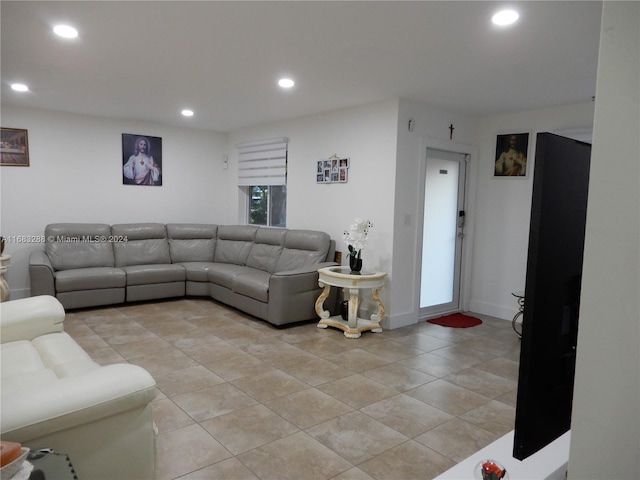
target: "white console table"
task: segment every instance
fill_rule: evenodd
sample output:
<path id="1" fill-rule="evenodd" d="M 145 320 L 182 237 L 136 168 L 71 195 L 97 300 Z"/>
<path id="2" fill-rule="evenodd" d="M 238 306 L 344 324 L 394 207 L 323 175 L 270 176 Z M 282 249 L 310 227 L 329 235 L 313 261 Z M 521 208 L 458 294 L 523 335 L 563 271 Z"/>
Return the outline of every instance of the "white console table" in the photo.
<path id="1" fill-rule="evenodd" d="M 360 338 L 362 331 L 382 332 L 381 322 L 384 318 L 386 312 L 384 304 L 380 297 L 379 292 L 385 283 L 386 273 L 381 272 L 373 273 L 351 273 L 350 267 L 327 267 L 318 270 L 319 276 L 319 285 L 324 288 L 315 305 L 316 312 L 321 319 L 318 324 L 318 328 L 334 327 L 344 331 L 344 336 L 348 338 Z M 324 309 L 324 301 L 329 295 L 331 286 L 345 289 L 349 294 L 349 301 L 348 320 L 344 321 L 340 315 L 331 317 L 330 312 Z M 371 315 L 370 320 L 358 318 L 358 310 L 360 303 L 360 293 L 361 289 L 372 289 L 373 300 L 378 304 L 378 312 Z"/>
<path id="2" fill-rule="evenodd" d="M 567 471 L 570 447 L 571 431 L 567 432 L 539 451 L 522 461 L 513 458 L 514 431 L 512 431 L 482 449 L 435 478 L 434 480 L 471 480 L 478 477 L 474 476 L 475 468 L 479 462 L 489 459 L 493 459 L 504 466 L 510 480 L 565 480 Z"/>

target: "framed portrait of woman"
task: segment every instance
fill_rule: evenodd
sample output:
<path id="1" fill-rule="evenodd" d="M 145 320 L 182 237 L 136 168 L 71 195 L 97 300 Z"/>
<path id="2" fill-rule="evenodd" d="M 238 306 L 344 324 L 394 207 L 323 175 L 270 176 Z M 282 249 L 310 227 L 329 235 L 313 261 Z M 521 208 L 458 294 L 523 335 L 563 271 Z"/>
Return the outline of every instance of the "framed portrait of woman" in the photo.
<path id="1" fill-rule="evenodd" d="M 0 128 L 0 165 L 5 166 L 29 166 L 29 158 L 28 135 L 26 129 L 6 128 Z"/>
<path id="2" fill-rule="evenodd" d="M 122 164 L 123 184 L 128 185 L 135 185 L 158 186 L 162 186 L 162 138 L 156 137 L 133 134 L 122 134 Z"/>

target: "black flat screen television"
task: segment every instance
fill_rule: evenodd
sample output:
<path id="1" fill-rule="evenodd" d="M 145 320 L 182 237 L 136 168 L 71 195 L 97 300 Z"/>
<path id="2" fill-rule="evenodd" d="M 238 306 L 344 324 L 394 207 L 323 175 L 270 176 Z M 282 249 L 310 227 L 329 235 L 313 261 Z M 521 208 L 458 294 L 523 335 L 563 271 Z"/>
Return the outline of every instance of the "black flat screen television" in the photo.
<path id="1" fill-rule="evenodd" d="M 591 148 L 589 144 L 548 133 L 538 133 L 536 147 L 524 307 L 513 452 L 515 458 L 523 460 L 547 445 L 570 429 L 577 341 L 578 322 Z"/>

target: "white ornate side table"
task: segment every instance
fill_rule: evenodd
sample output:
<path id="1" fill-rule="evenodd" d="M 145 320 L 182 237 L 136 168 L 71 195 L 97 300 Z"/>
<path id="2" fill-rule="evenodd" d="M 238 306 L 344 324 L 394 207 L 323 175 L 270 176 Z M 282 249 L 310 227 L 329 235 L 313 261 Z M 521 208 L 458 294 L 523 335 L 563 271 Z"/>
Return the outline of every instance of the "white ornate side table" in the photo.
<path id="1" fill-rule="evenodd" d="M 325 288 L 315 303 L 316 312 L 321 319 L 316 327 L 321 328 L 334 327 L 344 331 L 344 336 L 348 338 L 360 338 L 362 331 L 383 332 L 380 323 L 384 318 L 386 312 L 384 304 L 380 297 L 379 292 L 385 283 L 386 273 L 370 273 L 352 274 L 349 267 L 336 267 L 319 268 L 319 286 Z M 331 286 L 344 288 L 349 294 L 348 320 L 344 321 L 340 315 L 330 317 L 330 312 L 324 309 L 324 301 L 329 296 Z M 378 304 L 378 312 L 371 315 L 370 320 L 357 317 L 360 300 L 360 293 L 361 289 L 372 289 L 373 300 Z"/>
<path id="2" fill-rule="evenodd" d="M 5 275 L 8 269 L 8 265 L 11 259 L 11 255 L 2 255 L 0 258 L 0 302 L 8 301 L 10 295 L 9 286 L 6 280 Z"/>

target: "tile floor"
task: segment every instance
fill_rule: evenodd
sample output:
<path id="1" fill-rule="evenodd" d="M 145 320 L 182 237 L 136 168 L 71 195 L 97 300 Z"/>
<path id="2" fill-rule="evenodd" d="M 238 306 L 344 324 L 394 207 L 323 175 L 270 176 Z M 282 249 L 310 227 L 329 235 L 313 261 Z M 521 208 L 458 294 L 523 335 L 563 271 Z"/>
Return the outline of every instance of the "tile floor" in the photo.
<path id="1" fill-rule="evenodd" d="M 145 367 L 156 379 L 159 392 L 152 405 L 158 431 L 156 479 L 311 480 L 398 480 L 431 479 L 513 429 L 520 342 L 508 321 L 482 316 L 483 325 L 465 329 L 453 329 L 426 323 L 380 333 L 365 332 L 360 339 L 346 339 L 338 329 L 319 329 L 312 323 L 280 329 L 207 299 L 181 299 L 168 301 L 69 311 L 64 328 L 101 364 L 128 362 Z"/>

